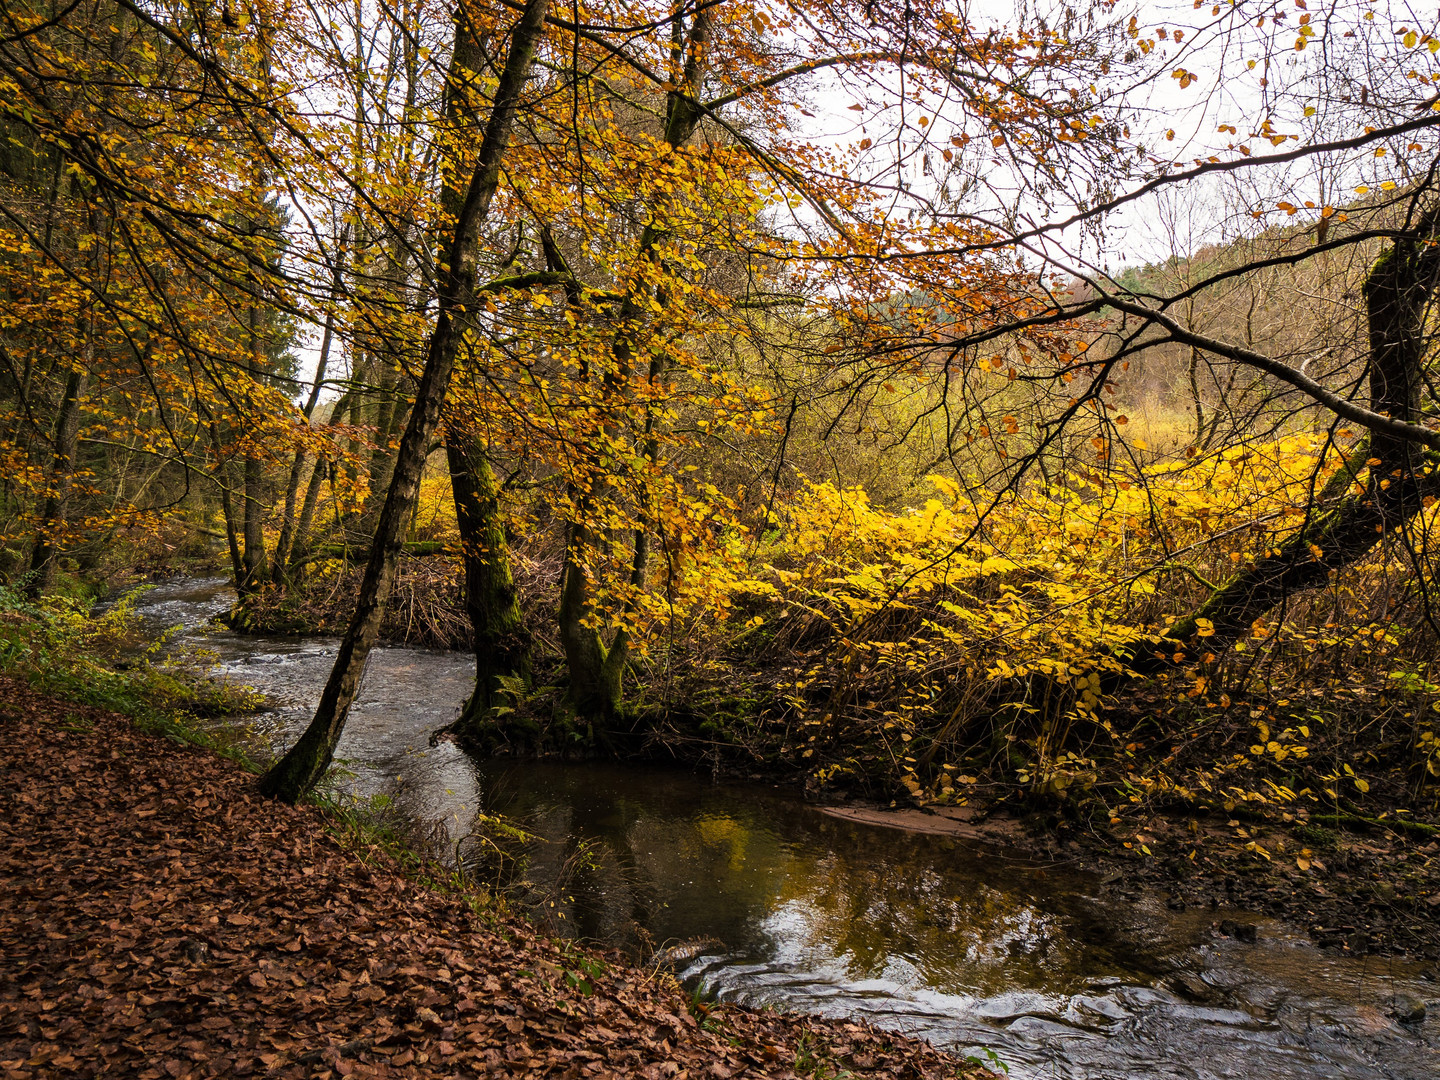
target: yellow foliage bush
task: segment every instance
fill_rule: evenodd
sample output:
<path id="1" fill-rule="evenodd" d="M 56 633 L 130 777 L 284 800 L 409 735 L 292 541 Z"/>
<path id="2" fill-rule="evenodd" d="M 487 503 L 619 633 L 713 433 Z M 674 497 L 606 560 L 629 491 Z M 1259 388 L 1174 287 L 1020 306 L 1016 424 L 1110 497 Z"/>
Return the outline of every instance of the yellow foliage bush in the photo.
<path id="1" fill-rule="evenodd" d="M 932 475 L 936 495 L 922 506 L 896 511 L 875 508 L 862 490 L 817 483 L 804 484 L 757 540 L 737 529 L 691 567 L 690 601 L 711 611 L 739 608 L 746 620 L 727 623 L 726 633 L 771 644 L 770 656 L 791 656 L 789 670 L 777 685 L 810 750 L 878 740 L 908 787 L 931 798 L 956 791 L 953 771 L 940 768 L 947 759 L 988 740 L 996 754 L 1018 741 L 1027 780 L 1056 792 L 1094 779 L 1089 761 L 1064 749 L 1082 727 L 1090 740 L 1111 737 L 1104 715 L 1105 687 L 1141 650 L 1154 650 L 1171 618 L 1188 610 L 1227 574 L 1282 544 L 1317 511 L 1314 498 L 1344 459 L 1344 433 L 1338 444 L 1320 435 L 1298 435 L 1219 451 L 1205 457 L 1098 473 L 1082 469 L 1055 478 L 1052 484 L 1001 497 Z M 1379 548 L 1369 563 L 1354 569 L 1329 597 L 1331 625 L 1322 633 L 1300 621 L 1261 627 L 1237 651 L 1289 641 L 1304 651 L 1336 646 L 1394 647 L 1404 634 L 1397 626 L 1377 631 L 1370 621 L 1367 591 L 1354 585 L 1383 574 L 1389 554 Z M 1208 675 L 1190 673 L 1191 697 L 1214 690 Z M 1334 624 L 1334 609 L 1348 613 L 1345 627 Z"/>

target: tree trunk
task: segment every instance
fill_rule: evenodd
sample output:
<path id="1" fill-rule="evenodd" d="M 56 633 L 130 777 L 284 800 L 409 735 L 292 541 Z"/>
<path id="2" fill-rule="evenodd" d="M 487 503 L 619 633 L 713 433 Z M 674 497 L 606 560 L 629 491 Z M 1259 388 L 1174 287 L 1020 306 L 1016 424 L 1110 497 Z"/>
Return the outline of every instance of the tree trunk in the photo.
<path id="1" fill-rule="evenodd" d="M 356 602 L 356 608 L 315 715 L 300 741 L 260 780 L 263 793 L 295 803 L 321 779 L 329 765 L 362 676 L 367 655 L 374 644 L 394 577 L 404 531 L 413 512 L 430 442 L 437 427 L 476 283 L 479 232 L 499 183 L 501 165 L 536 45 L 543 33 L 549 0 L 528 0 L 512 33 L 509 53 L 497 89 L 476 162 L 464 192 L 447 180 L 441 202 L 455 221 L 453 236 L 442 259 L 436 322 L 429 339 L 424 366 Z M 477 44 L 462 5 L 456 15 L 455 46 L 448 81 L 447 115 L 457 120 L 466 111 L 458 96 L 476 68 Z"/>
<path id="2" fill-rule="evenodd" d="M 287 487 L 282 525 L 275 551 L 273 565 L 273 581 L 282 585 L 288 576 L 292 543 L 296 542 L 297 532 L 295 520 L 296 503 L 308 456 L 307 451 L 303 448 L 296 450 Z M 302 410 L 306 424 L 310 425 L 325 379 L 333 339 L 334 317 L 331 311 L 326 317 L 314 381 L 307 401 Z M 339 291 L 341 272 L 337 261 L 332 288 L 332 300 Z M 305 497 L 308 504 L 310 493 L 308 489 Z M 303 531 L 308 533 L 308 520 Z M 313 505 L 309 513 L 313 519 Z"/>
<path id="3" fill-rule="evenodd" d="M 67 517 L 75 470 L 75 455 L 77 450 L 81 407 L 88 386 L 90 365 L 94 359 L 93 336 L 87 336 L 85 366 L 71 372 L 67 379 L 57 423 L 50 481 L 51 491 L 46 500 L 33 549 L 27 591 L 32 598 L 39 596 L 53 585 L 59 554 L 59 546 Z"/>
<path id="4" fill-rule="evenodd" d="M 531 638 L 520 608 L 500 513 L 494 473 L 482 446 L 455 425 L 447 425 L 446 444 L 461 544 L 466 609 L 473 630 L 476 665 L 476 688 L 454 729 L 462 738 L 479 730 L 489 709 L 495 704 L 501 677 L 517 677 L 529 682 Z"/>
<path id="5" fill-rule="evenodd" d="M 328 472 L 330 462 L 318 455 L 313 464 L 291 546 L 287 556 L 287 574 L 293 576 L 307 554 L 314 517 L 318 504 L 321 486 Z"/>
<path id="6" fill-rule="evenodd" d="M 244 462 L 243 573 L 239 590 L 242 597 L 257 591 L 267 576 L 263 528 L 264 510 L 261 497 L 262 493 L 263 473 L 261 460 L 254 452 L 246 454 Z"/>
<path id="7" fill-rule="evenodd" d="M 309 460 L 308 452 L 302 448 L 296 451 L 287 485 L 280 533 L 277 542 L 271 567 L 272 583 L 283 586 L 287 578 L 291 545 L 294 541 L 296 530 L 296 512 L 300 486 Z"/>
<path id="8" fill-rule="evenodd" d="M 231 481 L 223 454 L 223 447 L 217 422 L 211 420 L 209 424 L 212 449 L 216 460 L 215 473 L 226 530 L 226 538 L 232 566 L 232 572 L 237 591 L 240 591 L 244 576 L 244 566 L 239 544 L 237 524 L 230 495 Z"/>
<path id="9" fill-rule="evenodd" d="M 318 505 L 321 487 L 327 477 L 331 480 L 333 493 L 335 475 L 333 463 L 322 456 L 317 456 L 310 474 L 303 503 L 287 557 L 287 575 L 292 575 L 307 562 L 314 518 Z M 332 426 L 342 423 L 354 391 L 348 391 L 333 404 L 325 426 Z"/>
<path id="10" fill-rule="evenodd" d="M 1217 588 L 1194 613 L 1168 629 L 1166 636 L 1181 643 L 1206 630 L 1199 643 L 1204 650 L 1218 652 L 1249 632 L 1255 622 L 1291 595 L 1323 584 L 1334 574 L 1352 566 L 1422 509 L 1424 498 L 1440 494 L 1440 455 L 1374 428 L 1313 504 L 1307 524 L 1278 548 Z M 1371 410 L 1409 423 L 1417 419 L 1422 370 L 1425 306 L 1436 287 L 1440 256 L 1429 244 L 1434 238 L 1437 214 L 1432 212 L 1412 236 L 1398 240 L 1373 266 L 1363 288 L 1367 309 Z M 1145 671 L 1174 660 L 1173 656 L 1159 652 L 1135 665 Z M 1355 492 L 1360 471 L 1368 468 L 1362 491 Z"/>
<path id="11" fill-rule="evenodd" d="M 622 711 L 622 675 L 628 658 L 629 633 L 621 628 L 607 646 L 599 632 L 583 625 L 592 612 L 591 583 L 584 566 L 588 532 L 584 519 L 594 498 L 587 497 L 580 502 L 580 512 L 568 530 L 559 619 L 559 627 L 569 670 L 571 701 L 580 715 L 606 724 Z M 688 143 L 702 115 L 696 104 L 705 74 L 711 15 L 704 7 L 696 12 L 690 29 L 680 88 L 668 97 L 664 139 L 675 150 Z M 642 524 L 635 530 L 631 576 L 632 586 L 644 586 L 649 552 L 650 506 L 642 506 Z M 628 379 L 637 350 L 630 329 L 617 332 L 612 348 L 616 361 L 616 385 Z M 648 224 L 641 234 L 639 249 L 640 258 L 657 258 L 663 230 Z M 647 413 L 643 454 L 650 463 L 657 459 L 659 443 L 653 432 L 655 417 L 652 410 Z M 643 316 L 645 307 L 632 295 L 622 304 L 621 323 L 628 328 Z M 653 384 L 665 375 L 668 358 L 663 352 L 652 357 L 648 377 Z M 564 261 L 547 232 L 541 234 L 548 258 L 557 263 Z M 682 35 L 678 17 L 672 25 L 676 62 L 680 59 Z M 654 298 L 663 308 L 672 299 L 663 285 L 657 288 Z"/>
<path id="12" fill-rule="evenodd" d="M 399 431 L 400 424 L 405 414 L 403 401 L 399 397 L 398 384 L 387 383 L 387 396 L 377 403 L 375 411 L 374 435 L 375 443 L 369 463 L 369 490 L 359 525 L 360 531 L 367 534 L 371 531 L 384 497 L 393 476 L 396 460 L 396 451 L 391 445 Z"/>
<path id="13" fill-rule="evenodd" d="M 622 631 L 610 648 L 606 646 L 599 630 L 584 624 L 592 609 L 591 582 L 586 565 L 588 528 L 579 522 L 569 525 L 558 615 L 558 624 L 570 678 L 569 696 L 577 714 L 605 726 L 621 713 L 622 677 L 628 642 Z"/>
<path id="14" fill-rule="evenodd" d="M 53 454 L 49 468 L 50 491 L 46 498 L 31 555 L 30 574 L 25 590 L 32 597 L 38 597 L 53 585 L 59 557 L 59 547 L 68 517 L 75 473 L 81 410 L 96 359 L 96 328 L 95 305 L 93 300 L 88 303 L 80 327 L 84 342 L 81 366 L 68 373 L 56 422 Z M 93 246 L 88 261 L 95 282 L 100 282 L 104 245 L 101 240 L 98 216 L 91 207 L 85 217 Z M 33 367 L 27 360 L 23 398 L 28 400 Z"/>

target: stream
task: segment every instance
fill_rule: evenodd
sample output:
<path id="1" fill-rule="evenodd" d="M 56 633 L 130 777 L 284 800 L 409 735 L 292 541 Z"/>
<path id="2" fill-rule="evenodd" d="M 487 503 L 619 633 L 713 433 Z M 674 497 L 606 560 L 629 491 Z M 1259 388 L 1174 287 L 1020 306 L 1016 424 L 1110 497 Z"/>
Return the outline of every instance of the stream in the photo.
<path id="1" fill-rule="evenodd" d="M 1298 931 L 1242 912 L 1170 911 L 1158 897 L 1129 903 L 1102 896 L 1098 879 L 1064 867 L 1041 867 L 999 847 L 839 820 L 768 784 L 715 781 L 693 772 L 608 764 L 472 760 L 450 743 L 429 746 L 430 733 L 455 717 L 473 685 L 472 657 L 396 646 L 375 649 L 337 754 L 345 786 L 361 799 L 384 794 L 412 821 L 444 827 L 453 842 L 467 836 L 477 813 L 503 814 L 535 833 L 526 874 L 537 917 L 565 934 L 633 949 L 689 943 L 678 971 L 688 987 L 722 1000 L 860 1017 L 1005 1066 L 1014 1078 L 1212 1078 L 1429 1080 L 1440 1075 L 1440 986 L 1421 977 L 1421 965 L 1385 957 L 1349 957 L 1317 949 Z M 225 579 L 174 579 L 144 592 L 136 609 L 150 633 L 180 626 L 171 643 L 212 652 L 218 676 L 265 691 L 275 708 L 243 722 L 267 752 L 290 743 L 306 725 L 334 658 L 336 638 L 254 638 L 206 627 L 234 598 Z M 1224 917 L 1256 925 L 1256 943 L 1233 941 L 1213 928 Z M 1430 1005 L 1424 1022 L 1404 1025 L 1390 1015 L 1404 997 Z"/>

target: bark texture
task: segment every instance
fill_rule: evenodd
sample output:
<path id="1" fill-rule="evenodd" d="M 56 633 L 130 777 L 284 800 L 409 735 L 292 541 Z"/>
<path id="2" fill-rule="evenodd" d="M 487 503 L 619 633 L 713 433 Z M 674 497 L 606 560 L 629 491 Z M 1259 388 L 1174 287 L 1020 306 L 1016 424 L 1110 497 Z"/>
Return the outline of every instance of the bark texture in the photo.
<path id="1" fill-rule="evenodd" d="M 397 455 L 393 478 L 381 511 L 353 616 L 315 715 L 299 742 L 260 780 L 263 793 L 294 803 L 322 778 L 331 761 L 378 632 L 395 575 L 404 533 L 412 516 L 430 443 L 438 426 L 460 342 L 475 290 L 480 229 L 499 183 L 501 166 L 536 45 L 543 34 L 549 0 L 528 0 L 511 34 L 509 51 L 475 163 L 463 194 L 449 182 L 441 195 L 456 224 L 440 270 L 439 311 L 427 345 L 426 360 Z M 462 5 L 456 15 L 455 47 L 448 79 L 451 88 L 462 86 L 475 70 L 472 58 L 479 48 Z"/>
<path id="2" fill-rule="evenodd" d="M 447 425 L 447 452 L 461 543 L 465 604 L 475 638 L 476 688 L 454 730 L 462 739 L 482 725 L 490 708 L 496 704 L 501 678 L 516 677 L 529 681 L 531 638 L 520 607 L 505 533 L 499 513 L 498 493 L 494 473 L 481 445 L 455 426 Z"/>

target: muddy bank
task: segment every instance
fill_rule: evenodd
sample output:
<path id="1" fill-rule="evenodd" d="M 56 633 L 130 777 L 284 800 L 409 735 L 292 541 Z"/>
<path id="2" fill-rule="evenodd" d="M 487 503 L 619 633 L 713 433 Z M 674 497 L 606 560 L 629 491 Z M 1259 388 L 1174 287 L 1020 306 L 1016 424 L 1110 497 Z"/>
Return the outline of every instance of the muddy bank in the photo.
<path id="1" fill-rule="evenodd" d="M 1110 824 L 1082 823 L 1034 814 L 1023 817 L 979 806 L 895 808 L 863 803 L 822 807 L 825 813 L 838 818 L 907 831 L 1002 844 L 1058 866 L 1098 873 L 1105 892 L 1132 902 L 1148 890 L 1160 892 L 1171 911 L 1239 909 L 1286 921 L 1304 930 L 1316 944 L 1354 955 L 1405 954 L 1430 962 L 1430 979 L 1440 978 L 1440 841 L 1392 822 L 1334 821 L 1318 814 L 1278 814 L 1269 819 L 1151 814 Z"/>

